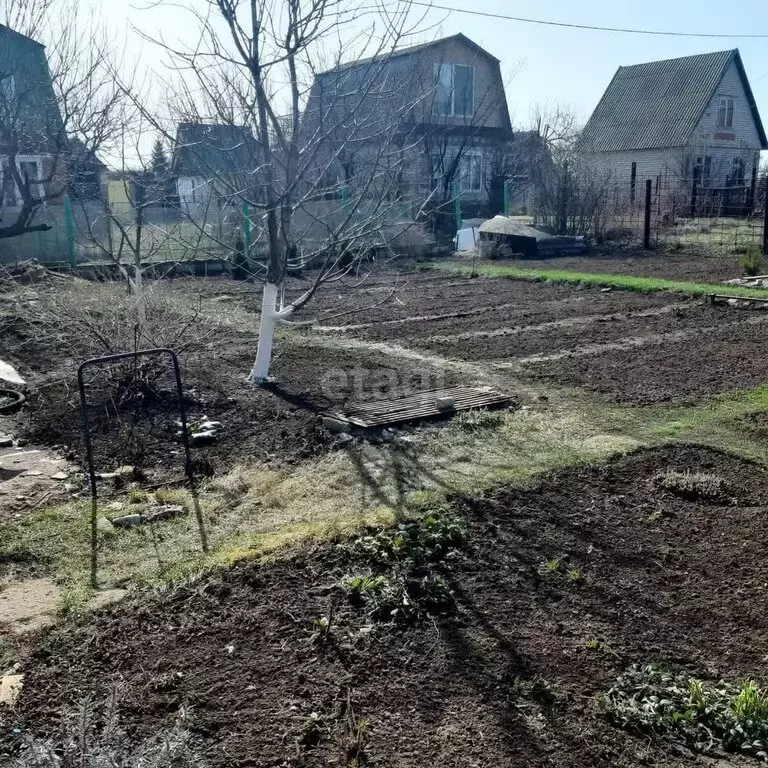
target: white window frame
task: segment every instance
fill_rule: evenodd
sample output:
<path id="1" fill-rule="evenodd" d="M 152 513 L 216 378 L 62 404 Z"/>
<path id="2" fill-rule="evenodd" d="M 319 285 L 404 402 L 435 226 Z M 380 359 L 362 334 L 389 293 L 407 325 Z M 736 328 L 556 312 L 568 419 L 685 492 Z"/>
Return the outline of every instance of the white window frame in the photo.
<path id="1" fill-rule="evenodd" d="M 435 63 L 436 86 L 439 90 L 440 84 L 440 75 L 443 68 L 450 68 L 451 75 L 450 82 L 450 104 L 448 112 L 441 112 L 436 110 L 439 115 L 455 117 L 472 117 L 475 113 L 476 91 L 476 70 L 475 66 L 470 64 L 450 63 Z M 463 67 L 471 70 L 472 84 L 472 102 L 470 106 L 470 112 L 456 112 L 455 72 L 457 67 Z"/>
<path id="2" fill-rule="evenodd" d="M 475 193 L 479 193 L 483 191 L 484 175 L 484 160 L 482 152 L 477 150 L 472 150 L 464 153 L 461 158 L 460 167 L 460 188 L 462 192 Z M 472 158 L 478 158 L 480 171 L 479 176 L 479 182 L 476 188 L 471 185 L 472 165 Z"/>
<path id="3" fill-rule="evenodd" d="M 36 178 L 41 179 L 44 166 L 44 156 L 38 155 L 16 155 L 16 167 L 21 174 L 21 163 L 35 163 L 36 167 Z M 3 199 L 3 207 L 10 208 L 20 207 L 22 203 L 22 196 L 15 179 L 11 179 L 13 183 L 14 202 L 10 206 L 7 201 Z M 5 164 L 11 159 L 6 156 L 1 158 L 0 169 L 0 190 L 4 190 L 6 183 L 6 175 Z M 44 182 L 34 182 L 31 186 L 31 191 L 34 197 L 39 198 L 43 198 L 45 194 Z"/>
<path id="4" fill-rule="evenodd" d="M 21 163 L 34 163 L 36 167 L 36 171 L 35 178 L 42 179 L 44 166 L 44 160 L 43 156 L 37 155 L 16 155 L 16 162 L 17 168 L 21 174 Z M 30 191 L 36 198 L 40 198 L 44 197 L 45 191 L 43 181 L 32 182 Z M 20 191 L 17 188 L 17 197 L 21 197 Z"/>
<path id="5" fill-rule="evenodd" d="M 716 116 L 716 127 L 721 128 L 732 128 L 735 109 L 735 98 L 733 97 L 724 96 L 719 98 Z M 721 114 L 722 116 L 722 123 L 721 120 Z"/>

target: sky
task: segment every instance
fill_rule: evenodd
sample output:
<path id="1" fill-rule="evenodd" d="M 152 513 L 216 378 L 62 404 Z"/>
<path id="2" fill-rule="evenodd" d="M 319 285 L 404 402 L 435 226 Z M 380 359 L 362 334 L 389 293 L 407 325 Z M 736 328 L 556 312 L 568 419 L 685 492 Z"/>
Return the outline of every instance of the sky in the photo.
<path id="1" fill-rule="evenodd" d="M 430 33 L 414 38 L 414 42 L 462 32 L 501 60 L 513 125 L 526 128 L 534 105 L 564 105 L 574 110 L 581 123 L 587 120 L 618 66 L 739 47 L 760 111 L 768 124 L 768 39 L 664 37 L 558 28 L 476 16 L 437 9 L 429 11 Z M 588 25 L 612 26 L 683 32 L 768 35 L 768 4 L 763 0 L 585 0 L 550 0 L 544 3 L 527 0 L 433 0 L 439 5 L 485 12 Z M 147 0 L 133 0 L 129 3 L 112 0 L 95 0 L 101 4 L 103 16 L 115 29 L 128 29 L 132 24 L 150 34 L 161 32 L 170 40 L 193 35 L 194 23 L 182 7 L 203 0 L 179 0 L 175 5 L 163 6 Z M 130 33 L 128 54 L 148 67 L 160 68 L 162 55 L 150 45 Z"/>

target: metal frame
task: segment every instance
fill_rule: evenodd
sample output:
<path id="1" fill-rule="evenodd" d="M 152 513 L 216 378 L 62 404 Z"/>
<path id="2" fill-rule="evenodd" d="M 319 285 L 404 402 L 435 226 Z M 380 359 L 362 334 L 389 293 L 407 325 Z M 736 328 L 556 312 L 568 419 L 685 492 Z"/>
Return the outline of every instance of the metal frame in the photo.
<path id="1" fill-rule="evenodd" d="M 132 352 L 115 354 L 89 359 L 80 364 L 77 375 L 81 407 L 82 431 L 86 449 L 86 457 L 92 503 L 90 524 L 91 538 L 91 586 L 97 588 L 97 548 L 98 538 L 96 501 L 98 493 L 89 425 L 87 396 L 84 379 L 84 373 L 86 369 L 131 358 L 135 361 L 142 357 L 167 355 L 172 358 L 185 456 L 185 473 L 190 485 L 204 553 L 208 550 L 207 539 L 197 498 L 184 402 L 179 362 L 176 353 L 168 348 L 151 348 Z"/>

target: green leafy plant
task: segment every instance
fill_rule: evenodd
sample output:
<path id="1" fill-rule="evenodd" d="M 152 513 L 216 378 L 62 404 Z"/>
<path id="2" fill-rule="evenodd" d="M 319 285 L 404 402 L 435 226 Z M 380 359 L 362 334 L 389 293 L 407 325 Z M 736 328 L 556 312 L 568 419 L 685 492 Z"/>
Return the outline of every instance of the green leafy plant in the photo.
<path id="1" fill-rule="evenodd" d="M 318 713 L 313 711 L 303 718 L 302 729 L 300 740 L 303 745 L 309 747 L 315 747 L 319 742 L 325 727 L 323 720 Z"/>
<path id="2" fill-rule="evenodd" d="M 768 694 L 751 681 L 734 684 L 723 681 L 711 682 L 696 678 L 684 671 L 669 670 L 657 665 L 638 666 L 634 665 L 619 677 L 609 691 L 598 698 L 598 704 L 608 717 L 619 726 L 634 732 L 676 734 L 701 751 L 707 751 L 718 746 L 734 752 L 745 752 L 768 761 Z"/>
<path id="3" fill-rule="evenodd" d="M 361 606 L 371 620 L 391 622 L 408 623 L 417 619 L 425 612 L 432 613 L 445 612 L 453 604 L 449 588 L 443 579 L 428 575 L 420 577 L 373 575 L 356 575 L 345 578 L 342 582 L 342 587 L 352 602 Z"/>
<path id="4" fill-rule="evenodd" d="M 128 491 L 128 497 L 129 503 L 134 504 L 139 504 L 146 503 L 148 499 L 147 492 L 141 489 L 135 488 Z"/>
<path id="5" fill-rule="evenodd" d="M 541 564 L 540 570 L 545 573 L 554 573 L 558 571 L 560 567 L 560 558 L 553 558 L 545 561 Z"/>
<path id="6" fill-rule="evenodd" d="M 747 249 L 746 254 L 741 260 L 741 264 L 746 276 L 755 276 L 765 274 L 765 260 L 760 248 L 753 246 Z"/>
<path id="7" fill-rule="evenodd" d="M 567 572 L 566 576 L 569 582 L 576 583 L 583 581 L 583 573 L 580 568 L 576 567 L 571 567 Z"/>
<path id="8" fill-rule="evenodd" d="M 432 513 L 420 519 L 399 524 L 396 529 L 382 531 L 374 535 L 361 536 L 354 539 L 350 547 L 353 554 L 362 555 L 376 562 L 395 562 L 409 560 L 414 563 L 433 562 L 444 559 L 446 555 L 462 546 L 466 536 L 464 528 L 454 519 L 440 513 Z"/>

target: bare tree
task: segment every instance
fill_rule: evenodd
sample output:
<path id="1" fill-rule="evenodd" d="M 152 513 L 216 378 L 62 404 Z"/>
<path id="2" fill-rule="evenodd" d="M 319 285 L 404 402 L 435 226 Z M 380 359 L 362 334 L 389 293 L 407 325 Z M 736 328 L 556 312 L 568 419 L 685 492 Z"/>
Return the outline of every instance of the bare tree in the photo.
<path id="1" fill-rule="evenodd" d="M 0 55 L 0 151 L 3 181 L 0 198 L 0 237 L 5 238 L 50 229 L 50 224 L 37 221 L 37 214 L 46 203 L 59 200 L 67 189 L 67 173 L 73 139 L 77 140 L 78 151 L 94 154 L 119 139 L 115 131 L 115 116 L 128 102 L 112 75 L 112 60 L 118 55 L 104 29 L 90 13 L 86 22 L 81 13 L 78 0 L 0 0 L 0 16 L 6 23 Z"/>
<path id="2" fill-rule="evenodd" d="M 173 141 L 172 119 L 245 128 L 255 139 L 247 163 L 235 174 L 222 169 L 199 147 L 192 146 L 204 171 L 206 191 L 230 211 L 247 210 L 251 235 L 247 253 L 253 276 L 264 284 L 258 348 L 249 379 L 256 383 L 268 377 L 275 327 L 291 323 L 294 315 L 307 305 L 322 284 L 340 280 L 359 267 L 372 247 L 387 242 L 403 201 L 399 181 L 404 159 L 403 121 L 411 106 L 412 84 L 406 89 L 407 73 L 396 74 L 386 66 L 388 54 L 411 34 L 421 20 L 413 21 L 409 0 L 378 6 L 374 13 L 364 0 L 247 0 L 209 0 L 206 13 L 191 10 L 199 29 L 194 47 L 181 49 L 156 40 L 167 50 L 180 78 L 168 87 L 174 93 L 168 114 L 154 117 L 156 128 Z M 315 270 L 308 289 L 287 304 L 282 297 L 288 272 L 310 266 Z M 218 244 L 234 257 L 238 247 L 234 232 Z M 356 59 L 344 54 L 357 48 L 362 52 Z M 343 57 L 361 66 L 339 65 Z"/>

